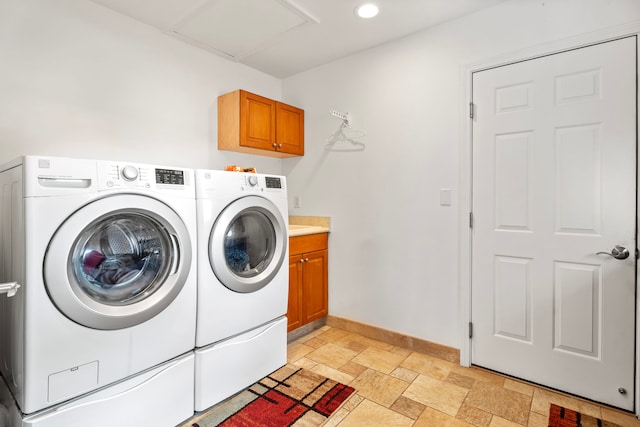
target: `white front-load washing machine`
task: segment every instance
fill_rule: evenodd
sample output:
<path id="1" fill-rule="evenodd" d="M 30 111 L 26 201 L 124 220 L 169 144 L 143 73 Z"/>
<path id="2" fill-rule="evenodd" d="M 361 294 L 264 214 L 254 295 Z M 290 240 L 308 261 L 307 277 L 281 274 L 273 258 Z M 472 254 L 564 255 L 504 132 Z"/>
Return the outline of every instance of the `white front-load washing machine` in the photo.
<path id="1" fill-rule="evenodd" d="M 248 386 L 286 363 L 286 345 L 288 282 L 288 212 L 285 177 L 261 174 L 205 170 L 195 170 L 198 241 L 198 287 L 195 367 L 195 411 L 202 411 Z"/>
<path id="2" fill-rule="evenodd" d="M 120 399 L 110 396 L 112 407 L 130 398 L 141 404 L 139 411 L 153 412 L 156 397 L 162 402 L 165 392 L 177 397 L 174 418 L 162 420 L 162 425 L 175 425 L 193 414 L 193 380 L 189 374 L 164 389 L 140 376 L 134 382 L 135 393 L 127 395 L 122 388 L 136 375 L 143 375 L 153 369 L 162 371 L 165 378 L 173 376 L 168 370 L 177 365 L 182 372 L 194 363 L 196 293 L 195 244 L 196 237 L 195 186 L 193 170 L 122 162 L 26 156 L 0 167 L 2 207 L 0 211 L 0 282 L 20 285 L 11 297 L 0 297 L 0 370 L 22 414 L 28 415 L 64 404 L 64 413 L 72 412 L 74 399 L 87 395 L 77 407 L 88 407 L 87 399 L 102 399 L 118 387 Z M 95 414 L 103 421 L 109 421 L 110 411 Z"/>

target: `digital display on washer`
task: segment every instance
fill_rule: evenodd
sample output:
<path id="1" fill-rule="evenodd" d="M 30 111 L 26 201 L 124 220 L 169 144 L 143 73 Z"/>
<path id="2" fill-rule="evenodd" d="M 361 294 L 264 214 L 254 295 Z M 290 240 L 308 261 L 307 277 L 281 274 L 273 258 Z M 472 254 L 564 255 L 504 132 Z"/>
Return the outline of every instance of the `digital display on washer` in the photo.
<path id="1" fill-rule="evenodd" d="M 184 171 L 180 170 L 162 169 L 155 169 L 156 183 L 159 184 L 184 185 Z"/>
<path id="2" fill-rule="evenodd" d="M 278 189 L 282 188 L 281 183 L 281 178 L 275 177 L 265 177 L 266 183 L 266 187 L 269 188 L 278 188 Z"/>

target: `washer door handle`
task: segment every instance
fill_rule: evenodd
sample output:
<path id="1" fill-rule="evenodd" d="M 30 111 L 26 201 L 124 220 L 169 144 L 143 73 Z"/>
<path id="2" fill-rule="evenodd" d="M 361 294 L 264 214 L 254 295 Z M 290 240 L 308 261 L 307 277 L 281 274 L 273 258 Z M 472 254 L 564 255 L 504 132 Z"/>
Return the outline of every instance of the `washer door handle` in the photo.
<path id="1" fill-rule="evenodd" d="M 18 288 L 20 288 L 20 285 L 16 282 L 8 282 L 6 283 L 0 283 L 0 294 L 6 294 L 8 298 L 9 297 L 13 297 L 17 292 Z"/>
<path id="2" fill-rule="evenodd" d="M 179 269 L 180 263 L 180 247 L 179 245 L 177 236 L 175 234 L 171 234 L 171 240 L 173 248 L 173 252 L 174 256 L 172 258 L 173 261 L 170 275 L 173 275 L 177 273 Z"/>

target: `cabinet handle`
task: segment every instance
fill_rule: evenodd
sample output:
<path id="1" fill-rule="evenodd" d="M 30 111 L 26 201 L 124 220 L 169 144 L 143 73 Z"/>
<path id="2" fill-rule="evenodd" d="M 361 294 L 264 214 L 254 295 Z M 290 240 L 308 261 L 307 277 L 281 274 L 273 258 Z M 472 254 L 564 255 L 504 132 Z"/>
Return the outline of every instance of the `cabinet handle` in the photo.
<path id="1" fill-rule="evenodd" d="M 301 260 L 298 262 L 303 263 L 306 261 L 304 259 L 299 259 Z"/>
<path id="2" fill-rule="evenodd" d="M 282 144 L 280 144 L 282 143 L 278 144 L 278 148 L 282 148 Z"/>
<path id="3" fill-rule="evenodd" d="M 309 259 L 307 258 L 306 257 L 304 261 L 306 262 L 309 262 Z"/>
<path id="4" fill-rule="evenodd" d="M 271 145 L 275 148 L 277 147 L 277 144 L 275 142 Z"/>

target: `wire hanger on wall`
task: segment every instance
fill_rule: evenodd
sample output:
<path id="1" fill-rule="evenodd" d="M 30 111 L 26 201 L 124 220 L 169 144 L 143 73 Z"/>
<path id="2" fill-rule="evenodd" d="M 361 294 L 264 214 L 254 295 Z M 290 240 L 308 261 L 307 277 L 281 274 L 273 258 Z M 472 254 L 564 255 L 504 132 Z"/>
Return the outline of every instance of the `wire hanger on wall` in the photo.
<path id="1" fill-rule="evenodd" d="M 330 114 L 335 117 L 342 119 L 342 122 L 338 130 L 329 136 L 326 144 L 325 149 L 329 151 L 363 151 L 365 148 L 365 144 L 355 140 L 367 136 L 364 131 L 352 128 L 350 125 L 351 118 L 349 113 L 341 113 L 334 110 L 330 110 Z M 340 144 L 340 142 L 345 142 L 348 144 Z"/>

